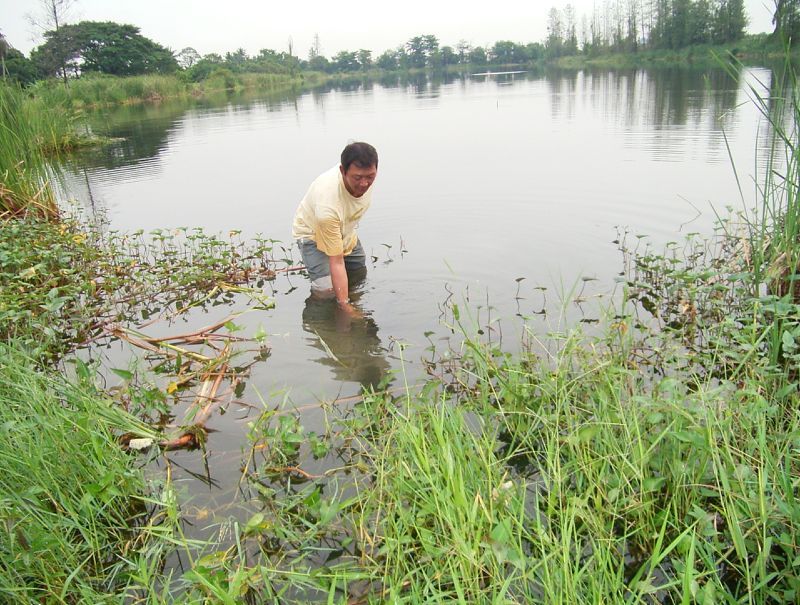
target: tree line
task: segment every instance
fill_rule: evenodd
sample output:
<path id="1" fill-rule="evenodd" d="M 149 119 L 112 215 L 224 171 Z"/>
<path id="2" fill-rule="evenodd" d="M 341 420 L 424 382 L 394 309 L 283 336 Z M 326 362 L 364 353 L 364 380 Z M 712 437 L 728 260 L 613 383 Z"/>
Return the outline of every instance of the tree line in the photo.
<path id="1" fill-rule="evenodd" d="M 744 37 L 748 20 L 743 0 L 606 0 L 595 5 L 591 14 L 582 16 L 579 24 L 574 11 L 569 3 L 563 10 L 552 8 L 549 13 L 546 45 L 549 56 L 573 55 L 578 53 L 595 54 L 606 52 L 636 52 L 641 49 L 664 49 L 675 50 L 694 45 L 732 43 Z"/>
<path id="2" fill-rule="evenodd" d="M 315 37 L 306 59 L 296 56 L 290 38 L 287 51 L 264 49 L 252 57 L 241 48 L 223 55 L 212 53 L 201 56 L 194 48 L 187 47 L 177 53 L 141 35 L 139 27 L 111 22 L 82 21 L 74 24 L 64 24 L 54 19 L 55 26 L 44 33 L 45 42 L 33 50 L 29 59 L 9 45 L 0 33 L 0 56 L 3 77 L 27 84 L 41 78 L 58 77 L 65 81 L 85 74 L 98 73 L 120 76 L 179 72 L 192 81 L 201 81 L 217 71 L 284 73 L 292 74 L 308 70 L 330 73 L 425 68 L 445 68 L 452 65 L 490 66 L 529 64 L 562 56 L 581 54 L 595 55 L 610 52 L 636 52 L 642 49 L 678 49 L 697 44 L 724 44 L 737 41 L 744 36 L 747 20 L 743 0 L 598 0 L 592 13 L 578 16 L 570 3 L 561 9 L 554 7 L 548 13 L 547 38 L 543 41 L 523 44 L 502 39 L 491 46 L 474 46 L 463 39 L 454 46 L 444 45 L 432 34 L 414 36 L 406 42 L 375 57 L 371 50 L 341 51 L 329 58 L 322 54 L 319 36 Z M 800 0 L 775 0 L 774 35 L 790 41 L 800 35 Z"/>

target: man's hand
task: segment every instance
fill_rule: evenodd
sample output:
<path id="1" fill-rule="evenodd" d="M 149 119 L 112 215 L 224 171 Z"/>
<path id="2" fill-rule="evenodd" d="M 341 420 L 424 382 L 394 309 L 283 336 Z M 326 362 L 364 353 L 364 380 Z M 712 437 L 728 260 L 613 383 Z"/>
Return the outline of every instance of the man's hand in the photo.
<path id="1" fill-rule="evenodd" d="M 339 310 L 344 314 L 352 318 L 362 318 L 363 314 L 360 310 L 356 309 L 349 301 L 341 301 L 337 300 L 337 305 Z"/>

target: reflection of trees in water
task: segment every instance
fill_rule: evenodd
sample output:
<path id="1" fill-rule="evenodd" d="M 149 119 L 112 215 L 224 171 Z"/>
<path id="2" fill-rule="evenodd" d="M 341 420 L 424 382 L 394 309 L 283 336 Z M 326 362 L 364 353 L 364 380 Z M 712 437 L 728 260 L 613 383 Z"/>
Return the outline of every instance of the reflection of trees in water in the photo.
<path id="1" fill-rule="evenodd" d="M 198 110 L 206 112 L 228 112 L 234 106 L 238 112 L 248 112 L 258 108 L 273 112 L 281 111 L 297 99 L 297 91 L 287 90 L 272 94 L 261 91 L 249 91 L 238 93 L 223 91 L 196 99 L 126 105 L 89 113 L 86 118 L 93 133 L 113 139 L 112 143 L 76 155 L 78 165 L 82 167 L 113 169 L 132 165 L 157 156 L 166 148 L 170 133 L 176 129 L 188 112 Z"/>
<path id="2" fill-rule="evenodd" d="M 547 70 L 546 77 L 551 93 L 554 116 L 574 117 L 576 105 L 584 97 L 591 97 L 593 107 L 627 126 L 645 125 L 659 127 L 684 126 L 700 126 L 704 120 L 711 120 L 711 131 L 719 131 L 723 125 L 719 118 L 735 108 L 740 100 L 740 84 L 725 69 L 695 69 L 683 67 L 664 68 L 640 68 L 568 70 Z"/>
<path id="3" fill-rule="evenodd" d="M 322 365 L 330 368 L 337 380 L 358 383 L 367 388 L 376 388 L 386 376 L 389 368 L 385 350 L 378 335 L 378 326 L 371 316 L 351 318 L 331 299 L 321 299 L 311 294 L 306 301 L 302 316 L 303 329 L 308 333 L 308 343 L 323 354 L 312 360 Z M 352 294 L 354 302 L 357 298 L 357 294 Z"/>

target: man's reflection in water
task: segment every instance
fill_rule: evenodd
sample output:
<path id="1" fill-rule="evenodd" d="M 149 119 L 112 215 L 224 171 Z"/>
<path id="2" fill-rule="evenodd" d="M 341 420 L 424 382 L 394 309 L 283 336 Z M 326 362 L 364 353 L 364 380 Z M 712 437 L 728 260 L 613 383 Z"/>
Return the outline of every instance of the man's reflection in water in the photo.
<path id="1" fill-rule="evenodd" d="M 350 298 L 355 307 L 362 312 L 362 317 L 353 317 L 341 308 L 333 298 L 321 298 L 313 293 L 307 298 L 303 312 L 303 329 L 310 334 L 309 340 L 312 345 L 324 354 L 314 360 L 323 365 L 330 367 L 338 380 L 356 382 L 368 389 L 377 389 L 387 374 L 389 367 L 378 333 L 378 327 L 373 318 L 364 314 L 358 303 L 362 293 L 361 289 L 366 273 L 366 268 L 348 274 L 350 282 Z"/>

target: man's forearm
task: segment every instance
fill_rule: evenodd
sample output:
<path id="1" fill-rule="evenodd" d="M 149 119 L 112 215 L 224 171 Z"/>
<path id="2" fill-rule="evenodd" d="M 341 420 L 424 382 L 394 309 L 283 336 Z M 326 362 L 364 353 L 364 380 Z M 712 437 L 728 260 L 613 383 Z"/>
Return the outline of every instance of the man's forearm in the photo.
<path id="1" fill-rule="evenodd" d="M 330 267 L 330 272 L 333 289 L 335 297 L 338 303 L 343 304 L 349 302 L 349 284 L 343 255 L 329 257 Z"/>

